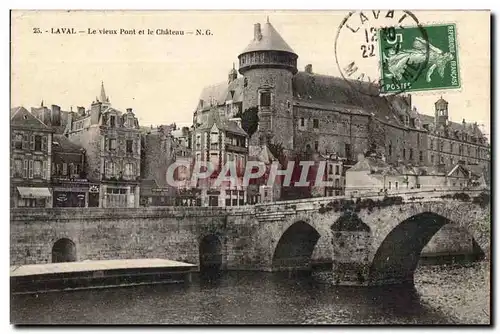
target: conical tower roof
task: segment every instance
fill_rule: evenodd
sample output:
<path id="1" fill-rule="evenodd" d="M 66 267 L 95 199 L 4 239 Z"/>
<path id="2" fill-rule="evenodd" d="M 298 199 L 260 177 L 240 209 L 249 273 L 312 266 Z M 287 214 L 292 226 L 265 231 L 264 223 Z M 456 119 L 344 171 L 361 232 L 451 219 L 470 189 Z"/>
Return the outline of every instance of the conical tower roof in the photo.
<path id="1" fill-rule="evenodd" d="M 285 41 L 268 20 L 261 28 L 260 23 L 255 24 L 254 39 L 250 43 L 244 50 L 242 54 L 250 52 L 259 51 L 280 51 L 287 52 L 295 54 L 293 50 Z"/>

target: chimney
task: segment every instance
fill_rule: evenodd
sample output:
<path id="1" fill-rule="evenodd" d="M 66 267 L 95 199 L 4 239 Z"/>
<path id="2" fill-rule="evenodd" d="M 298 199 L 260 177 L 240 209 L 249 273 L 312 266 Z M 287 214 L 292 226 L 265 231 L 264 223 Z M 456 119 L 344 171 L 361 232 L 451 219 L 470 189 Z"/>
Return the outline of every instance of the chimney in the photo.
<path id="1" fill-rule="evenodd" d="M 255 25 L 254 23 L 254 40 L 260 41 L 262 38 L 261 27 L 260 23 L 256 23 Z"/>
<path id="2" fill-rule="evenodd" d="M 307 64 L 305 67 L 305 72 L 309 74 L 313 74 L 312 69 L 312 64 Z"/>
<path id="3" fill-rule="evenodd" d="M 132 112 L 132 108 L 128 108 L 126 109 L 127 113 L 131 113 Z"/>
<path id="4" fill-rule="evenodd" d="M 61 109 L 59 106 L 55 105 L 51 105 L 51 118 L 50 116 L 52 126 L 60 126 L 61 124 Z"/>
<path id="5" fill-rule="evenodd" d="M 466 123 L 465 118 L 463 118 L 463 122 L 462 122 L 464 126 Z"/>
<path id="6" fill-rule="evenodd" d="M 84 116 L 85 114 L 85 107 L 77 106 L 77 114 L 80 116 Z"/>

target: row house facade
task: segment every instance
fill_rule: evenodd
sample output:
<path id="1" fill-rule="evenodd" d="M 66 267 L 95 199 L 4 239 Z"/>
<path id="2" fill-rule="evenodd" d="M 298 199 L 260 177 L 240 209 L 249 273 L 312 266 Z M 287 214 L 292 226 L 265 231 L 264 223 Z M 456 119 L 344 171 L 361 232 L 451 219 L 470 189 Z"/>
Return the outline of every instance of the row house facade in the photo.
<path id="1" fill-rule="evenodd" d="M 221 114 L 220 110 L 215 109 L 211 109 L 208 113 L 207 119 L 193 131 L 192 145 L 193 145 L 192 151 L 194 164 L 200 161 L 210 163 L 214 170 L 211 177 L 201 181 L 200 184 L 194 187 L 201 189 L 201 206 L 239 206 L 247 204 L 247 188 L 242 183 L 244 171 L 248 157 L 248 149 L 247 134 L 241 127 L 238 119 L 227 119 Z M 229 163 L 234 164 L 238 181 L 231 184 L 228 182 L 224 182 L 219 186 L 214 184 L 223 166 Z"/>
<path id="2" fill-rule="evenodd" d="M 53 194 L 53 207 L 99 207 L 99 182 L 88 181 L 86 169 L 86 153 L 85 149 L 70 141 L 66 136 L 59 134 L 53 134 L 52 151 L 51 183 Z"/>
<path id="3" fill-rule="evenodd" d="M 140 188 L 141 136 L 138 120 L 130 107 L 124 112 L 112 107 L 102 84 L 100 97 L 93 102 L 89 111 L 79 106 L 76 113 L 70 112 L 64 134 L 74 143 L 85 149 L 87 158 L 87 178 L 93 182 L 99 183 L 99 207 L 110 208 L 120 207 L 124 208 L 139 207 Z"/>
<path id="4" fill-rule="evenodd" d="M 11 181 L 10 193 L 11 195 L 11 207 L 52 207 L 52 193 L 50 186 L 52 159 L 52 142 L 53 130 L 35 117 L 27 110 L 22 106 L 11 109 L 10 127 L 11 125 L 11 154 L 10 159 Z"/>

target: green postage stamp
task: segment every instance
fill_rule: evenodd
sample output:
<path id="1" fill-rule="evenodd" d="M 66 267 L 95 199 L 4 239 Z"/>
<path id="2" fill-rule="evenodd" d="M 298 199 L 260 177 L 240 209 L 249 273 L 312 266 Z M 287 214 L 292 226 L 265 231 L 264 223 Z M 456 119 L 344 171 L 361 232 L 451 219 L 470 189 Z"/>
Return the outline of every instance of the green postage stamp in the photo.
<path id="1" fill-rule="evenodd" d="M 416 27 L 399 27 L 383 28 L 379 30 L 380 65 L 382 82 L 381 93 L 387 93 L 444 89 L 460 88 L 460 78 L 457 49 L 456 30 L 455 24 L 445 24 Z"/>

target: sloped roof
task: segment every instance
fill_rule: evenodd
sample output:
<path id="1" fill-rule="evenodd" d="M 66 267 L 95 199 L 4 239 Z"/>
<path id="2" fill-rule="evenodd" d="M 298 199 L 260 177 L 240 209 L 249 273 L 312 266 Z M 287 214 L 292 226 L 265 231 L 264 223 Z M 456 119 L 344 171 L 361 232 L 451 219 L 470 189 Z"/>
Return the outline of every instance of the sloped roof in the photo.
<path id="1" fill-rule="evenodd" d="M 368 171 L 374 174 L 395 175 L 401 174 L 393 167 L 387 163 L 380 159 L 372 157 L 365 157 L 359 161 L 352 167 L 347 171 Z"/>
<path id="2" fill-rule="evenodd" d="M 201 94 L 199 98 L 200 101 L 203 101 L 203 108 L 211 105 L 213 100 L 214 105 L 224 105 L 227 100 L 233 100 L 233 102 L 241 102 L 243 99 L 243 86 L 244 78 L 240 77 L 228 83 L 229 82 L 223 82 L 208 86 L 204 87 Z M 235 91 L 233 95 L 231 95 L 231 91 Z M 199 103 L 197 109 L 200 109 Z"/>
<path id="3" fill-rule="evenodd" d="M 261 39 L 255 37 L 244 50 L 242 54 L 255 51 L 282 51 L 296 54 L 295 53 L 269 21 L 268 20 L 265 24 L 261 25 Z"/>
<path id="4" fill-rule="evenodd" d="M 461 170 L 465 176 L 469 176 L 470 172 L 470 171 L 460 164 L 456 164 L 455 166 L 451 168 L 447 175 L 450 176 L 452 176 L 457 170 Z"/>
<path id="5" fill-rule="evenodd" d="M 14 126 L 20 126 L 43 131 L 50 131 L 51 129 L 37 118 L 33 115 L 26 109 L 21 106 L 19 107 L 11 108 L 11 117 L 10 124 Z"/>
<path id="6" fill-rule="evenodd" d="M 236 134 L 244 136 L 249 136 L 235 121 L 228 120 L 224 118 L 222 120 L 217 109 L 211 109 L 209 113 L 207 121 L 201 125 L 198 129 L 201 130 L 210 130 L 215 123 L 218 129 L 227 131 Z"/>
<path id="7" fill-rule="evenodd" d="M 329 105 L 334 104 L 349 106 L 354 106 L 360 108 L 361 113 L 370 114 L 387 123 L 403 126 L 398 113 L 406 110 L 400 110 L 408 107 L 403 97 L 392 97 L 374 96 L 362 93 L 353 87 L 353 85 L 361 85 L 363 91 L 371 91 L 375 92 L 376 88 L 367 83 L 357 82 L 348 83 L 344 78 L 316 74 L 312 74 L 305 72 L 298 72 L 293 78 L 292 84 L 294 97 L 299 101 L 305 101 L 317 104 Z"/>
<path id="8" fill-rule="evenodd" d="M 475 123 L 464 123 L 466 124 L 456 122 L 448 121 L 448 131 L 454 132 L 449 134 L 452 135 L 455 131 L 459 131 L 461 134 L 463 130 L 464 132 L 471 136 L 483 137 L 483 133 Z M 420 119 L 423 124 L 435 124 L 435 117 L 429 115 L 423 114 L 419 114 Z"/>
<path id="9" fill-rule="evenodd" d="M 65 136 L 60 134 L 55 134 L 54 133 L 52 143 L 53 141 L 52 150 L 55 152 L 79 153 L 84 149 L 80 146 L 74 143 L 69 139 Z"/>
<path id="10" fill-rule="evenodd" d="M 444 167 L 440 166 L 423 166 L 421 167 L 416 167 L 419 173 L 419 175 L 426 176 L 442 176 L 446 175 L 446 171 L 445 171 Z"/>

